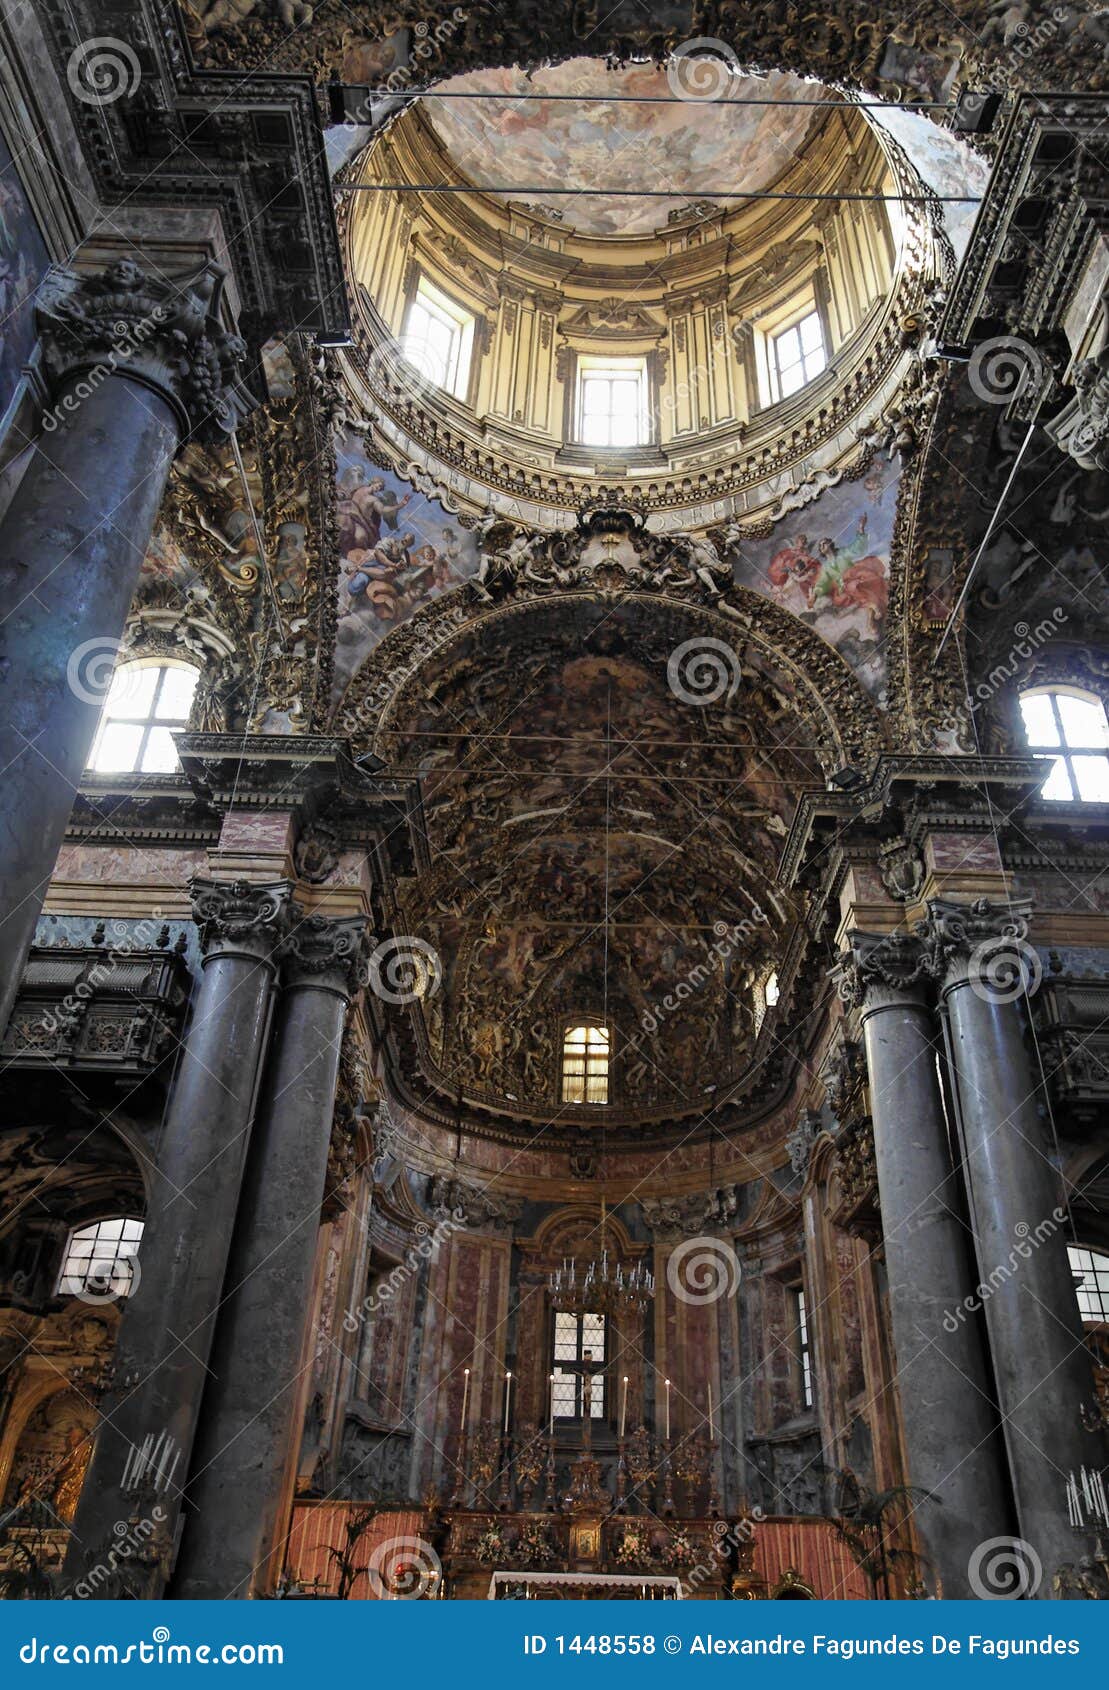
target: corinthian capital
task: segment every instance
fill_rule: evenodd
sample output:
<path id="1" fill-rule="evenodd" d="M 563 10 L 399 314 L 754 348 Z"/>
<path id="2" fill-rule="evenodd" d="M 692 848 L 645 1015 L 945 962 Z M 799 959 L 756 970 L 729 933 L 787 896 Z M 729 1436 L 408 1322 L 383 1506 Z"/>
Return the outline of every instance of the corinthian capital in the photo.
<path id="1" fill-rule="evenodd" d="M 928 921 L 924 924 L 946 961 L 969 955 L 986 945 L 992 950 L 1001 950 L 1008 944 L 1014 949 L 1023 947 L 1029 929 L 1032 906 L 1030 898 L 1001 903 L 982 898 L 966 903 L 942 899 L 928 900 Z"/>
<path id="2" fill-rule="evenodd" d="M 257 403 L 242 383 L 241 368 L 246 355 L 245 342 L 222 324 L 220 306 L 225 273 L 210 262 L 183 276 L 160 279 L 149 277 L 134 260 L 121 259 L 98 272 L 88 274 L 53 265 L 42 281 L 36 301 L 36 321 L 42 343 L 44 371 L 55 390 L 79 377 L 96 384 L 112 375 L 126 376 L 159 393 L 177 415 L 183 438 L 215 443 L 229 435 Z"/>
<path id="3" fill-rule="evenodd" d="M 1037 949 L 1027 940 L 1032 906 L 1030 898 L 996 903 L 983 898 L 967 904 L 941 899 L 929 900 L 926 924 L 939 965 L 946 975 L 948 985 L 969 981 L 978 996 L 999 1003 L 1008 1003 L 1019 997 L 1033 995 L 1043 979 L 1043 964 Z"/>
<path id="4" fill-rule="evenodd" d="M 287 881 L 258 885 L 242 880 L 222 882 L 194 876 L 190 884 L 194 920 L 198 926 L 201 950 L 204 955 L 225 950 L 246 948 L 254 955 L 265 956 L 272 952 L 287 932 L 293 907 L 291 883 Z"/>
<path id="5" fill-rule="evenodd" d="M 908 991 L 933 977 L 935 970 L 934 952 L 925 934 L 897 931 L 884 935 L 855 932 L 848 934 L 847 947 L 839 958 L 836 973 L 837 987 L 842 1000 L 853 1007 L 862 1006 L 869 991 L 877 986 L 892 991 Z"/>
<path id="6" fill-rule="evenodd" d="M 300 916 L 280 945 L 278 951 L 285 985 L 313 983 L 351 996 L 366 984 L 371 937 L 364 917 L 330 918 L 315 914 L 310 916 Z"/>

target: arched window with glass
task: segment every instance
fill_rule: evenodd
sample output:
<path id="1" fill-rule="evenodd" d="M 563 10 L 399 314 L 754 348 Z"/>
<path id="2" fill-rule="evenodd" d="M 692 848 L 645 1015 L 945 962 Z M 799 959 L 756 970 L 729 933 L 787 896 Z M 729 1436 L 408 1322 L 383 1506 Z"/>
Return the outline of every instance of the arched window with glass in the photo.
<path id="1" fill-rule="evenodd" d="M 1075 1282 L 1076 1293 L 1083 1325 L 1109 1329 L 1109 1255 L 1083 1246 L 1071 1245 L 1068 1249 L 1069 1262 Z"/>
<path id="2" fill-rule="evenodd" d="M 1028 747 L 1036 758 L 1052 763 L 1040 794 L 1046 799 L 1059 802 L 1109 802 L 1109 732 L 1104 704 L 1096 695 L 1064 687 L 1043 687 L 1024 692 L 1019 699 Z"/>
<path id="3" fill-rule="evenodd" d="M 594 1024 L 580 1024 L 567 1027 L 563 1040 L 561 1076 L 561 1100 L 565 1103 L 600 1106 L 608 1103 L 611 1044 L 609 1028 Z"/>
<path id="4" fill-rule="evenodd" d="M 143 1220 L 118 1215 L 73 1229 L 68 1239 L 57 1285 L 57 1296 L 93 1297 L 97 1300 L 128 1297 L 135 1288 L 137 1281 L 136 1260 L 144 1228 Z"/>
<path id="5" fill-rule="evenodd" d="M 104 703 L 88 766 L 93 773 L 169 773 L 179 768 L 172 735 L 186 729 L 200 673 L 195 666 L 178 662 L 153 662 L 141 659 L 117 665 Z"/>

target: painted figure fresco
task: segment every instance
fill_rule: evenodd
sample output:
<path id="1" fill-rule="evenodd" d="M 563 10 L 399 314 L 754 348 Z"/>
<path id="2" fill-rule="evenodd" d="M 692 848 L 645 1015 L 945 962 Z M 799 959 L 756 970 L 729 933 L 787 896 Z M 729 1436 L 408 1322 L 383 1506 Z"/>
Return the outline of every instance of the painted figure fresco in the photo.
<path id="1" fill-rule="evenodd" d="M 807 622 L 851 663 L 868 689 L 880 696 L 884 672 L 882 657 L 889 594 L 889 557 L 899 472 L 896 464 L 880 459 L 860 478 L 828 490 L 809 506 L 782 519 L 768 539 L 740 542 L 731 553 L 736 581 L 764 593 Z"/>
<path id="2" fill-rule="evenodd" d="M 340 556 L 339 615 L 335 665 L 337 689 L 342 689 L 382 637 L 419 607 L 475 575 L 479 556 L 475 537 L 437 500 L 368 461 L 356 437 L 339 445 L 336 513 Z"/>
<path id="3" fill-rule="evenodd" d="M 689 194 L 724 192 L 740 181 L 748 192 L 763 188 L 784 172 L 813 129 L 812 100 L 821 89 L 788 73 L 730 80 L 724 97 L 714 101 L 712 126 L 699 121 L 696 103 L 674 98 L 666 72 L 653 65 L 633 65 L 614 72 L 595 60 L 578 59 L 526 73 L 518 69 L 481 70 L 446 80 L 443 91 L 503 94 L 505 99 L 430 103 L 430 122 L 458 165 L 477 184 L 501 181 L 507 149 L 519 179 L 540 190 L 579 190 L 571 199 L 554 200 L 559 218 L 585 234 L 622 236 L 649 233 L 666 221 L 667 204 L 633 192 L 647 182 L 665 183 Z M 617 200 L 584 191 L 598 183 L 630 195 Z M 605 103 L 604 94 L 663 104 Z"/>

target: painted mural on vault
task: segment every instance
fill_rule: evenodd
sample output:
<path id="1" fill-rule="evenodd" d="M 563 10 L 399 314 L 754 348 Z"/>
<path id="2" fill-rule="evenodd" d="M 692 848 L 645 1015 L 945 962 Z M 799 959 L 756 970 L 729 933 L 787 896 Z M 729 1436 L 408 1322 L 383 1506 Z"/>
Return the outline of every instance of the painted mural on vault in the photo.
<path id="1" fill-rule="evenodd" d="M 748 191 L 761 189 L 780 176 L 806 142 L 815 122 L 813 108 L 796 103 L 820 97 L 820 85 L 785 72 L 733 79 L 726 98 L 713 99 L 711 124 L 703 122 L 704 106 L 676 98 L 665 71 L 653 65 L 633 65 L 611 71 L 603 61 L 580 58 L 526 73 L 518 69 L 490 69 L 449 78 L 440 85 L 442 93 L 504 95 L 504 99 L 429 102 L 430 123 L 457 165 L 478 185 L 492 185 L 514 177 L 536 191 L 520 198 L 540 202 L 545 192 L 559 191 L 552 207 L 559 220 L 588 235 L 647 235 L 665 223 L 674 203 L 638 195 L 645 184 L 662 186 L 688 196 L 727 191 L 739 182 Z M 629 195 L 615 200 L 583 190 L 599 185 Z M 770 98 L 777 104 L 752 104 Z"/>
<path id="2" fill-rule="evenodd" d="M 11 153 L 0 138 L 0 417 L 14 394 L 22 367 L 34 344 L 33 295 L 48 261 L 48 254 L 15 169 Z"/>
<path id="3" fill-rule="evenodd" d="M 339 443 L 337 455 L 337 516 L 340 569 L 335 665 L 335 691 L 338 696 L 373 649 L 390 630 L 407 620 L 415 610 L 472 577 L 479 566 L 476 538 L 437 500 L 368 460 L 359 437 L 351 434 Z"/>
<path id="4" fill-rule="evenodd" d="M 740 539 L 729 551 L 736 581 L 766 595 L 807 623 L 847 660 L 869 692 L 881 702 L 885 675 L 883 654 L 888 606 L 890 553 L 900 468 L 898 460 L 877 459 L 859 480 L 844 482 L 822 493 L 812 504 L 781 519 L 770 536 L 757 540 Z"/>

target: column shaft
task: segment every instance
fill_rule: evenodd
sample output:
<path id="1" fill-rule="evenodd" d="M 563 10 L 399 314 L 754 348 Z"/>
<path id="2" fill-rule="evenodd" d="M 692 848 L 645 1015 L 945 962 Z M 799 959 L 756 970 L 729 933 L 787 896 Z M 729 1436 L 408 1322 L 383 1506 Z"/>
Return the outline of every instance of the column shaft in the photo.
<path id="1" fill-rule="evenodd" d="M 6 611 L 2 642 L 4 706 L 0 723 L 0 765 L 4 770 L 4 801 L 0 808 L 0 1027 L 6 1025 L 73 802 L 87 762 L 104 695 L 179 437 L 179 425 L 165 400 L 132 381 L 114 375 L 83 401 L 78 411 L 38 443 L 0 529 L 0 595 Z"/>
<path id="2" fill-rule="evenodd" d="M 76 1576 L 111 1540 L 113 1522 L 160 1509 L 155 1587 L 165 1574 L 200 1408 L 252 1126 L 257 1074 L 267 1031 L 274 968 L 269 956 L 288 916 L 288 887 L 194 882 L 194 903 L 206 954 L 201 984 L 167 1114 L 138 1262 L 138 1284 L 124 1306 L 109 1395 L 75 1522 L 67 1567 Z"/>
<path id="3" fill-rule="evenodd" d="M 41 284 L 36 303 L 43 380 L 50 394 L 30 461 L 0 526 L 0 677 L 3 683 L 0 753 L 5 789 L 0 821 L 0 1034 L 6 1026 L 41 906 L 89 751 L 174 454 L 184 438 L 225 439 L 253 403 L 239 385 L 237 371 L 247 349 L 221 322 L 222 271 L 208 264 L 184 277 L 151 279 L 130 259 L 91 275 L 53 266 Z"/>
<path id="4" fill-rule="evenodd" d="M 870 1083 L 876 1160 L 901 1413 L 907 1449 L 910 1483 L 929 1495 L 914 1499 L 914 1519 L 945 1598 L 967 1598 L 974 1594 L 968 1575 L 975 1549 L 985 1540 L 1011 1529 L 1011 1512 L 996 1410 L 983 1357 L 983 1336 L 966 1302 L 975 1286 L 969 1237 L 951 1151 L 935 1062 L 934 1016 L 917 984 L 887 985 L 880 974 L 890 960 L 888 940 L 852 934 L 855 962 L 862 961 L 863 1029 Z"/>
<path id="5" fill-rule="evenodd" d="M 303 1402 L 302 1366 L 346 1008 L 361 962 L 364 921 L 312 918 L 300 924 L 286 945 L 286 985 L 238 1222 L 188 1494 L 188 1514 L 171 1594 L 184 1598 L 245 1598 L 269 1588 L 279 1569 L 280 1535 L 292 1489 Z"/>
<path id="6" fill-rule="evenodd" d="M 1041 1560 L 1044 1572 L 1037 1594 L 1051 1597 L 1055 1572 L 1091 1547 L 1069 1525 L 1064 1491 L 1068 1472 L 1105 1463 L 1104 1439 L 1085 1430 L 1081 1411 L 1094 1397 L 1091 1357 L 1085 1344 L 1069 1261 L 1063 1191 L 1040 1120 L 1039 1097 L 1024 1039 L 1020 1000 L 1038 961 L 1024 939 L 1027 915 L 1004 906 L 964 906 L 935 902 L 929 908 L 941 936 L 952 941 L 944 996 L 949 1019 L 982 1296 L 1006 1438 L 1020 1534 Z"/>

